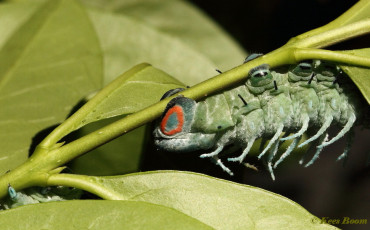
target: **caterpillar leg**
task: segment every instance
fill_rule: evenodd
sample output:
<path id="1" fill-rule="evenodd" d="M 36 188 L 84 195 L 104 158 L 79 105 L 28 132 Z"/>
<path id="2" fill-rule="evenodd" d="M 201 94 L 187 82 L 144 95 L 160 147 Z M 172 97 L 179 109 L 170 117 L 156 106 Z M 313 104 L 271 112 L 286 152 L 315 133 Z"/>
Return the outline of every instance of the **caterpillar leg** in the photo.
<path id="1" fill-rule="evenodd" d="M 276 168 L 285 158 L 289 156 L 291 152 L 295 149 L 301 139 L 302 136 L 298 136 L 298 137 L 294 139 L 287 149 L 281 156 L 278 161 L 276 161 L 273 167 L 274 168 Z"/>
<path id="2" fill-rule="evenodd" d="M 348 153 L 351 149 L 354 137 L 354 130 L 355 129 L 351 128 L 348 135 L 346 143 L 346 146 L 343 152 L 339 157 L 338 155 L 337 161 L 339 161 L 343 159 L 346 159 L 348 157 Z"/>
<path id="3" fill-rule="evenodd" d="M 299 145 L 298 148 L 299 148 L 315 140 L 325 133 L 325 132 L 329 127 L 331 123 L 333 120 L 333 116 L 328 116 L 324 123 L 317 133 L 313 136 L 304 142 Z"/>
<path id="4" fill-rule="evenodd" d="M 307 167 L 313 164 L 318 158 L 323 148 L 318 146 L 316 152 L 312 158 L 304 167 Z M 321 147 L 321 144 L 325 142 L 328 138 L 328 135 L 326 131 L 322 136 L 321 135 L 319 142 Z"/>
<path id="5" fill-rule="evenodd" d="M 233 176 L 234 175 L 232 171 L 222 163 L 221 158 L 220 160 L 217 156 L 213 156 L 212 159 L 216 165 L 220 166 L 223 170 L 231 176 Z"/>
<path id="6" fill-rule="evenodd" d="M 272 162 L 272 161 L 276 154 L 278 150 L 279 146 L 279 142 L 278 140 L 274 142 L 273 146 L 270 150 L 269 155 L 267 160 L 269 163 Z"/>
<path id="7" fill-rule="evenodd" d="M 309 116 L 306 114 L 304 114 L 304 116 L 302 120 L 302 128 L 296 133 L 290 136 L 285 137 L 280 139 L 282 141 L 284 141 L 296 138 L 303 135 L 303 133 L 307 131 L 309 123 Z"/>
<path id="8" fill-rule="evenodd" d="M 278 150 L 280 141 L 278 140 L 277 139 L 273 145 L 273 146 L 270 150 L 269 156 L 267 162 L 267 167 L 270 173 L 272 179 L 275 180 L 275 178 L 272 165 L 272 161 Z"/>
<path id="9" fill-rule="evenodd" d="M 267 164 L 268 168 L 268 169 L 270 173 L 271 177 L 274 182 L 275 178 L 272 166 L 272 162 L 268 162 L 268 166 Z"/>
<path id="10" fill-rule="evenodd" d="M 255 140 L 255 138 L 252 138 L 252 139 L 248 141 L 248 144 L 246 148 L 245 148 L 240 156 L 233 158 L 229 158 L 226 160 L 230 161 L 235 162 L 239 161 L 241 163 L 245 158 L 253 145 L 253 144 Z"/>
<path id="11" fill-rule="evenodd" d="M 334 137 L 329 141 L 323 143 L 319 146 L 317 147 L 324 147 L 329 145 L 333 143 L 339 139 L 344 136 L 344 134 L 348 132 L 352 127 L 355 122 L 356 118 L 355 114 L 353 113 L 352 112 L 348 120 L 348 121 L 341 131 Z"/>
<path id="12" fill-rule="evenodd" d="M 217 155 L 223 150 L 224 146 L 218 146 L 216 150 L 210 153 L 200 155 L 200 159 L 201 158 L 213 157 Z"/>
<path id="13" fill-rule="evenodd" d="M 299 164 L 302 165 L 303 165 L 303 164 L 305 161 L 308 154 L 306 153 L 309 153 L 313 151 L 314 150 L 311 150 L 315 148 L 316 150 L 316 146 L 312 145 L 310 145 L 307 150 L 305 155 L 304 153 L 299 161 Z"/>
<path id="14" fill-rule="evenodd" d="M 282 133 L 284 126 L 282 123 L 278 128 L 277 132 L 275 134 L 272 139 L 271 139 L 269 143 L 263 151 L 258 157 L 258 159 L 262 159 L 260 158 L 266 153 L 269 148 L 270 150 L 270 148 L 275 141 L 279 138 Z"/>

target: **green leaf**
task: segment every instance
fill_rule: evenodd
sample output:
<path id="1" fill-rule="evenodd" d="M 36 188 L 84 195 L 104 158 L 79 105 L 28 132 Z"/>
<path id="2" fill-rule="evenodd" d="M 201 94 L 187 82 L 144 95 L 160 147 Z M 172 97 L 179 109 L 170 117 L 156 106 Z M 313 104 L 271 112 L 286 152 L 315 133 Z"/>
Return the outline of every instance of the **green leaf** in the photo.
<path id="1" fill-rule="evenodd" d="M 353 81 L 357 86 L 360 91 L 369 104 L 370 106 L 370 69 L 368 68 L 364 68 L 352 66 L 348 66 L 340 65 L 341 69 L 347 74 L 348 74 Z M 360 56 L 369 57 L 370 57 L 370 48 L 366 48 L 364 49 L 342 51 L 342 52 Z"/>
<path id="2" fill-rule="evenodd" d="M 198 9 L 193 6 L 186 1 L 178 0 L 127 0 L 123 1 L 89 0 L 83 0 L 82 2 L 87 5 L 93 7 L 106 10 L 122 16 L 129 17 L 154 29 L 167 37 L 168 36 L 180 41 L 185 44 L 190 48 L 199 52 L 208 57 L 216 65 L 212 68 L 218 68 L 222 70 L 228 70 L 240 64 L 246 55 L 242 48 L 210 18 Z M 171 74 L 172 69 L 163 68 Z M 180 74 L 172 76 L 184 76 Z M 203 80 L 206 76 L 201 76 Z M 215 71 L 210 74 L 215 74 Z M 150 60 L 148 62 L 153 64 Z"/>
<path id="3" fill-rule="evenodd" d="M 332 29 L 333 29 L 363 20 L 364 19 L 370 18 L 370 1 L 366 0 L 360 0 L 348 10 L 337 18 L 329 23 L 323 26 L 307 32 L 300 35 L 295 38 L 297 39 L 301 39 L 316 35 Z"/>
<path id="4" fill-rule="evenodd" d="M 0 51 L 0 136 L 1 140 L 0 145 L 0 172 L 2 173 L 19 165 L 27 159 L 29 147 L 33 136 L 39 131 L 64 120 L 74 105 L 86 94 L 101 87 L 102 61 L 99 44 L 94 31 L 86 14 L 79 4 L 71 0 L 54 0 L 56 1 L 37 2 L 33 3 L 38 7 L 29 7 L 31 14 L 27 20 L 23 18 L 18 23 L 9 23 L 9 27 L 4 25 L 0 30 L 12 31 L 11 36 L 4 42 Z M 26 5 L 17 3 L 11 6 L 0 4 L 0 10 L 13 8 L 15 12 L 23 12 Z M 20 13 L 15 13 L 15 17 Z"/>
<path id="5" fill-rule="evenodd" d="M 182 80 L 186 84 L 193 84 L 205 77 L 210 77 L 216 75 L 215 68 L 217 67 L 206 56 L 182 43 L 182 42 L 129 17 L 110 13 L 90 10 L 89 14 L 99 37 L 104 55 L 105 83 L 109 82 L 124 70 L 130 68 L 136 63 L 147 62 Z"/>
<path id="6" fill-rule="evenodd" d="M 30 18 L 37 9 L 39 5 L 34 3 L 26 2 L 15 4 L 10 4 L 2 3 L 0 6 L 0 30 L 1 34 L 0 39 L 0 49 L 5 45 L 7 41 L 10 37 L 18 28 L 20 26 L 25 23 L 25 21 L 30 19 Z"/>
<path id="7" fill-rule="evenodd" d="M 218 66 L 209 57 L 198 50 L 187 45 L 177 38 L 156 29 L 134 18 L 122 15 L 90 9 L 89 14 L 99 37 L 104 54 L 105 59 L 105 83 L 109 82 L 123 71 L 140 62 L 147 62 L 177 78 L 188 85 L 193 85 L 218 74 L 215 70 Z M 240 62 L 234 64 L 234 66 L 241 63 L 244 58 L 240 58 Z M 162 16 L 167 18 L 167 15 Z M 221 48 L 218 45 L 217 49 Z"/>
<path id="8" fill-rule="evenodd" d="M 348 10 L 340 16 L 333 21 L 327 25 L 333 28 L 342 26 L 346 25 L 363 20 L 363 19 L 370 18 L 370 2 L 367 0 L 360 0 Z"/>
<path id="9" fill-rule="evenodd" d="M 255 187 L 237 184 L 232 182 L 222 180 L 199 174 L 173 171 L 159 171 L 155 172 L 140 173 L 123 176 L 105 177 L 93 177 L 77 175 L 57 175 L 49 177 L 49 182 L 61 183 L 62 181 L 66 183 L 73 182 L 69 185 L 80 185 L 80 189 L 85 189 L 98 195 L 106 199 L 116 199 L 142 201 L 173 208 L 216 229 L 336 229 L 336 228 L 325 224 L 321 224 L 319 219 L 311 214 L 295 202 L 276 194 Z"/>
<path id="10" fill-rule="evenodd" d="M 99 176 L 104 175 L 119 175 L 138 171 L 140 163 L 142 151 L 144 144 L 144 137 L 146 126 L 134 130 L 110 142 L 95 149 L 72 161 L 68 166 L 75 174 L 95 175 Z M 79 136 L 73 139 L 83 136 L 109 124 L 121 118 L 121 116 L 117 117 L 98 121 L 83 127 L 77 131 L 76 135 Z"/>
<path id="11" fill-rule="evenodd" d="M 147 64 L 139 64 L 126 72 L 112 82 L 87 103 L 86 106 L 81 108 L 81 113 L 88 113 L 77 126 L 77 128 L 89 123 L 106 118 L 133 113 L 159 101 L 163 94 L 168 90 L 176 88 L 183 87 L 183 84 L 166 73 Z"/>
<path id="12" fill-rule="evenodd" d="M 136 201 L 97 201 L 88 200 L 84 201 L 68 201 L 54 202 L 24 206 L 9 210 L 0 212 L 0 221 L 2 225 L 2 229 L 66 229 L 127 229 L 212 229 L 212 228 L 196 220 L 173 209 L 149 203 Z"/>

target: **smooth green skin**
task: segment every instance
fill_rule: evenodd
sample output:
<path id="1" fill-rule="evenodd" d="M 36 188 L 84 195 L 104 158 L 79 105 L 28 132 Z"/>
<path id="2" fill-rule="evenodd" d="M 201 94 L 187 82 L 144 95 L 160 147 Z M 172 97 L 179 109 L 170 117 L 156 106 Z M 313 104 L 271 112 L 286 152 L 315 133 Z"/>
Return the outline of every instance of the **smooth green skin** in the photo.
<path id="1" fill-rule="evenodd" d="M 251 68 L 266 63 L 272 68 L 283 65 L 292 64 L 308 59 L 318 59 L 330 61 L 347 65 L 353 65 L 361 67 L 370 67 L 370 58 L 349 53 L 324 50 L 320 48 L 361 35 L 369 33 L 370 29 L 370 21 L 367 17 L 370 7 L 369 1 L 360 1 L 349 10 L 337 19 L 329 24 L 291 39 L 286 45 L 265 55 L 223 73 L 216 77 L 201 83 L 180 93 L 185 96 L 196 100 L 241 82 L 245 80 L 245 77 Z M 61 170 L 59 167 L 72 159 L 85 153 L 127 132 L 155 119 L 160 116 L 171 97 L 154 105 L 137 112 L 103 128 L 89 134 L 77 140 L 62 146 L 58 141 L 74 129 L 70 127 L 78 126 L 88 112 L 93 111 L 94 106 L 81 108 L 72 119 L 72 117 L 66 120 L 39 145 L 34 154 L 28 161 L 19 167 L 4 175 L 0 179 L 0 197 L 4 197 L 7 193 L 7 187 L 9 182 L 17 190 L 32 186 L 43 186 L 48 185 L 48 178 L 54 174 L 58 174 Z M 367 88 L 360 88 L 364 94 L 370 93 Z M 117 81 L 112 87 L 119 87 Z M 99 92 L 95 98 L 99 98 L 101 94 Z M 350 74 L 351 79 L 356 77 Z"/>
<path id="2" fill-rule="evenodd" d="M 18 229 L 63 229 L 67 230 L 82 229 L 161 229 L 194 229 L 209 230 L 214 229 L 205 224 L 174 209 L 163 206 L 140 201 L 124 201 L 81 200 L 77 201 L 72 201 L 52 202 L 40 204 L 29 205 L 1 212 L 0 217 L 2 224 L 2 229 L 7 229 L 11 230 Z"/>

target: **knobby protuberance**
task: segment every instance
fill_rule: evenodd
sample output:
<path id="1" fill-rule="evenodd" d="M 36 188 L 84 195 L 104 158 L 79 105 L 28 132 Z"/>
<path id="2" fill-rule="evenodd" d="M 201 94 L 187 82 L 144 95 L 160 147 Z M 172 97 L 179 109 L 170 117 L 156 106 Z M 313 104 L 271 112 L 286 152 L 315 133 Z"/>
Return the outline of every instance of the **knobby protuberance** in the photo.
<path id="1" fill-rule="evenodd" d="M 262 147 L 258 159 L 266 158 L 266 165 L 273 179 L 275 178 L 273 170 L 289 156 L 293 150 L 315 141 L 316 150 L 311 160 L 306 163 L 306 167 L 312 164 L 317 159 L 324 148 L 338 140 L 349 132 L 352 133 L 353 127 L 361 118 L 361 99 L 345 74 L 334 64 L 317 60 L 309 60 L 284 69 L 271 70 L 267 64 L 260 65 L 252 69 L 246 77 L 245 83 L 230 90 L 209 97 L 199 102 L 180 96 L 170 101 L 157 127 L 154 131 L 155 143 L 158 147 L 171 152 L 188 152 L 198 150 L 203 150 L 207 153 L 201 154 L 200 158 L 209 158 L 222 168 L 227 174 L 233 175 L 232 171 L 220 160 L 219 155 L 227 145 L 233 145 L 242 149 L 242 155 L 228 158 L 229 162 L 243 162 L 248 154 L 253 144 L 257 139 L 261 138 L 270 140 L 266 147 Z M 329 127 L 335 125 L 343 128 L 335 137 L 329 138 L 327 132 Z M 280 145 L 287 140 L 293 141 L 282 155 L 276 156 Z M 350 149 L 352 138 L 348 138 L 348 143 L 343 153 L 337 159 L 342 159 L 346 157 Z M 315 133 L 305 141 L 300 143 L 303 134 L 310 129 Z M 182 90 L 175 89 L 166 93 L 162 98 L 168 97 Z M 245 62 L 260 56 L 260 54 L 253 54 L 246 58 Z"/>

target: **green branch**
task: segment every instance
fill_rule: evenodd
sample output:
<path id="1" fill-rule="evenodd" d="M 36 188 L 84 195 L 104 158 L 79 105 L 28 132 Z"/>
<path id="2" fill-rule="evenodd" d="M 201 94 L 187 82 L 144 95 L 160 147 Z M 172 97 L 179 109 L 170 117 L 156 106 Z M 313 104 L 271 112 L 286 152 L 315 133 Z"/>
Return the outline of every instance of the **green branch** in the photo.
<path id="1" fill-rule="evenodd" d="M 303 48 L 299 48 L 294 51 L 294 55 L 296 60 L 300 61 L 320 58 L 320 60 L 324 60 L 343 64 L 370 68 L 370 58 L 341 52 L 342 51 L 332 51 L 328 50 Z"/>
<path id="2" fill-rule="evenodd" d="M 364 35 L 370 33 L 370 19 L 365 19 L 360 21 L 349 24 L 338 28 L 332 29 L 316 35 L 302 39 L 299 39 L 293 40 L 287 44 L 297 47 L 304 48 L 306 47 L 309 48 L 318 48 L 325 47 L 331 45 L 353 38 Z"/>
<path id="3" fill-rule="evenodd" d="M 97 177 L 81 175 L 63 174 L 56 174 L 58 175 L 54 175 L 50 176 L 47 182 L 47 186 L 56 186 L 60 185 L 62 186 L 73 187 L 89 192 L 107 200 L 127 200 L 127 197 L 125 197 L 121 194 L 113 191 L 112 190 L 105 187 L 100 184 L 94 182 L 99 179 Z"/>

